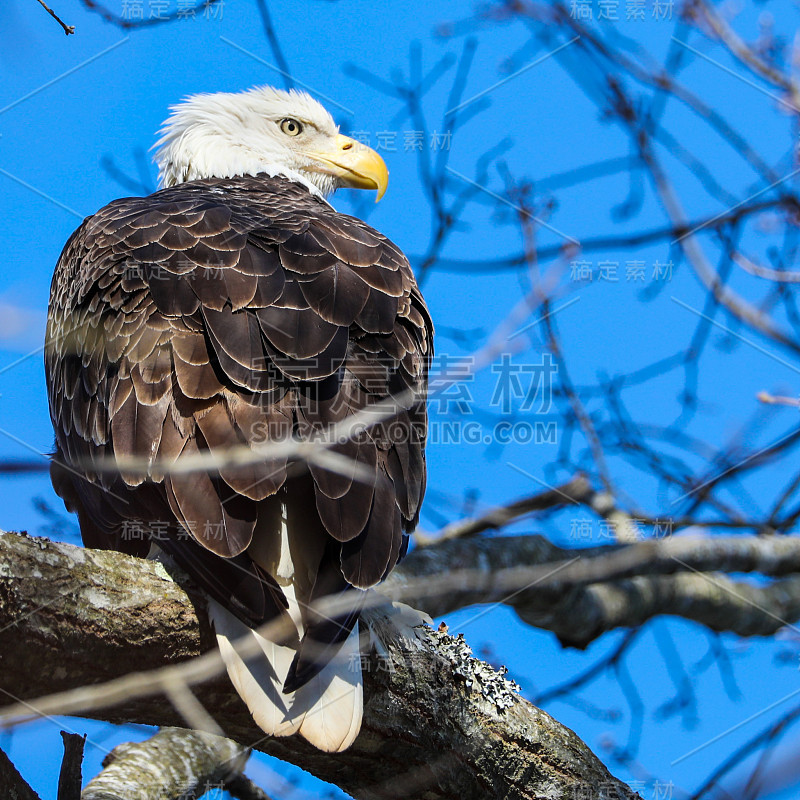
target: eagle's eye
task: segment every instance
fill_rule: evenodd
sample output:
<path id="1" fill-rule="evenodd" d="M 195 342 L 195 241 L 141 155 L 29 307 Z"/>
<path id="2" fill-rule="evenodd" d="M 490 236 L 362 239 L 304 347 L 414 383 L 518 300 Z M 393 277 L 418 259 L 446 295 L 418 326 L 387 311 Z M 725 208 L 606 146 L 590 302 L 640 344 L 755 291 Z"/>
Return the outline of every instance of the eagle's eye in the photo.
<path id="1" fill-rule="evenodd" d="M 297 136 L 303 131 L 303 127 L 299 121 L 289 118 L 287 118 L 280 121 L 279 125 L 282 132 L 287 135 L 292 136 Z"/>

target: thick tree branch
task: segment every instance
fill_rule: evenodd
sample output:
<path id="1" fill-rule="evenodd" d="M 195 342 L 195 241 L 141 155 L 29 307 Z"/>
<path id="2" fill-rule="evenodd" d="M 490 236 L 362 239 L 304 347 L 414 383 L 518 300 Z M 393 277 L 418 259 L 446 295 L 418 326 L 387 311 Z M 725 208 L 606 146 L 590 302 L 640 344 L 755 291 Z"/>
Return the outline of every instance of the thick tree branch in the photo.
<path id="1" fill-rule="evenodd" d="M 39 796 L 28 784 L 22 777 L 4 751 L 0 749 L 0 785 L 6 793 L 5 797 L 9 800 L 40 800 Z"/>
<path id="2" fill-rule="evenodd" d="M 180 728 L 164 728 L 151 738 L 141 743 L 128 743 L 117 746 L 105 760 L 103 771 L 89 782 L 81 795 L 81 800 L 127 800 L 134 797 L 140 800 L 159 800 L 176 797 L 199 797 L 211 789 L 221 787 L 242 771 L 250 753 L 231 740 L 198 731 L 190 731 Z"/>
<path id="3" fill-rule="evenodd" d="M 512 606 L 526 623 L 555 632 L 562 642 L 582 648 L 608 630 L 620 627 L 634 627 L 659 614 L 671 614 L 699 622 L 716 631 L 730 631 L 743 635 L 770 635 L 784 625 L 800 620 L 800 578 L 792 573 L 800 573 L 800 538 L 779 536 L 747 537 L 673 537 L 628 545 L 569 550 L 556 547 L 539 535 L 448 540 L 414 550 L 389 577 L 381 591 L 398 598 L 409 583 L 462 574 L 470 577 L 458 586 L 421 598 L 417 604 L 435 618 L 470 605 L 501 602 Z M 793 576 L 766 586 L 754 586 L 716 573 L 750 572 L 772 577 Z M 510 578 L 498 587 L 497 574 Z"/>
<path id="4" fill-rule="evenodd" d="M 365 715 L 361 733 L 352 748 L 338 756 L 321 753 L 297 737 L 265 739 L 223 675 L 192 689 L 230 738 L 296 764 L 359 798 L 492 798 L 573 798 L 589 791 L 597 799 L 637 797 L 629 788 L 614 778 L 574 733 L 508 690 L 508 683 L 488 666 L 466 655 L 464 641 L 428 630 L 411 639 L 401 635 L 388 616 L 370 612 L 371 633 L 383 646 L 365 664 Z M 208 650 L 213 644 L 200 595 L 168 578 L 162 566 L 111 552 L 94 551 L 14 534 L 0 534 L 0 691 L 10 700 L 29 700 L 44 694 L 117 678 L 136 670 L 172 665 Z M 91 712 L 93 717 L 114 722 L 135 722 L 162 725 L 180 724 L 179 714 L 160 697 L 124 698 L 114 707 Z"/>

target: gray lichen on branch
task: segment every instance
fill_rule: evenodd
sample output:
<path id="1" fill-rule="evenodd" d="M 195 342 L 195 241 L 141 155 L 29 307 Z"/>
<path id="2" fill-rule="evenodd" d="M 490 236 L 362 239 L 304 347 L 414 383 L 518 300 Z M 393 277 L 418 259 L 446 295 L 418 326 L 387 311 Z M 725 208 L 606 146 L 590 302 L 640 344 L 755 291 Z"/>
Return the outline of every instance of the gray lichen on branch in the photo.
<path id="1" fill-rule="evenodd" d="M 438 630 L 422 627 L 423 635 L 429 637 L 440 652 L 451 660 L 454 675 L 463 678 L 467 689 L 478 692 L 501 711 L 513 705 L 516 695 L 520 690 L 520 686 L 507 677 L 507 670 L 504 666 L 498 671 L 487 663 L 472 657 L 472 651 L 461 632 L 456 636 L 449 635 L 446 624 L 441 623 Z"/>

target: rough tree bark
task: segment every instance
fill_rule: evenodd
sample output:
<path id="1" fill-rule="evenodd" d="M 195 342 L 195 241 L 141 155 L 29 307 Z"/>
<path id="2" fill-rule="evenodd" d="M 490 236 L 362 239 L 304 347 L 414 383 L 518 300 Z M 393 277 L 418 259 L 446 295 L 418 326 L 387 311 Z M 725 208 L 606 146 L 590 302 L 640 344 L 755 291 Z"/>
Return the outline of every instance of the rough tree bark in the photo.
<path id="1" fill-rule="evenodd" d="M 365 666 L 365 714 L 362 732 L 350 750 L 333 756 L 319 752 L 299 738 L 271 739 L 261 735 L 224 675 L 191 688 L 230 738 L 291 762 L 365 800 L 396 798 L 488 798 L 569 800 L 586 795 L 598 800 L 638 797 L 626 785 L 612 777 L 601 762 L 573 732 L 512 692 L 502 674 L 471 657 L 462 639 L 424 628 L 415 638 L 401 636 L 387 615 L 370 611 L 370 631 L 384 645 Z M 111 552 L 93 551 L 23 535 L 0 533 L 0 691 L 11 701 L 29 701 L 40 696 L 122 677 L 131 671 L 164 668 L 205 652 L 214 645 L 201 597 L 188 581 L 168 577 L 162 565 Z M 116 705 L 91 711 L 91 717 L 117 723 L 134 722 L 166 726 L 184 724 L 177 712 L 162 696 L 121 697 Z"/>
<path id="2" fill-rule="evenodd" d="M 127 743 L 116 747 L 104 761 L 104 770 L 90 781 L 81 794 L 81 800 L 147 800 L 154 798 L 200 797 L 209 788 L 223 786 L 242 770 L 249 754 L 233 741 L 198 731 L 190 731 L 179 728 L 164 728 L 159 733 L 142 743 Z"/>
<path id="3" fill-rule="evenodd" d="M 0 750 L 0 786 L 6 794 L 4 795 L 10 800 L 41 800 L 39 796 L 35 793 L 18 772 L 6 753 Z"/>

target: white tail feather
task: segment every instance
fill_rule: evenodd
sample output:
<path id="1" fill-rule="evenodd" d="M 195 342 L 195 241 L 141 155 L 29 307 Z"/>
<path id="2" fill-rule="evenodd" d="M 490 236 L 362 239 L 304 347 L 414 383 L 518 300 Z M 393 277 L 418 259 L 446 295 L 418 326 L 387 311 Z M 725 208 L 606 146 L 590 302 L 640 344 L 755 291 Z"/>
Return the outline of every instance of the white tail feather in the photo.
<path id="1" fill-rule="evenodd" d="M 358 624 L 331 661 L 310 681 L 292 694 L 284 695 L 282 688 L 296 651 L 293 647 L 269 641 L 248 627 L 215 601 L 209 599 L 209 615 L 214 625 L 219 647 L 231 681 L 250 711 L 257 725 L 268 735 L 285 736 L 298 732 L 318 749 L 328 752 L 342 751 L 351 745 L 360 730 L 363 707 L 363 697 Z M 232 644 L 247 636 L 255 636 L 264 654 L 243 660 Z"/>
<path id="2" fill-rule="evenodd" d="M 339 752 L 348 748 L 356 738 L 360 729 L 363 710 L 363 694 L 358 622 L 336 654 L 320 673 L 294 694 L 299 695 L 306 693 L 315 698 L 313 704 L 306 713 L 300 728 L 300 734 L 318 749 L 328 752 Z"/>

